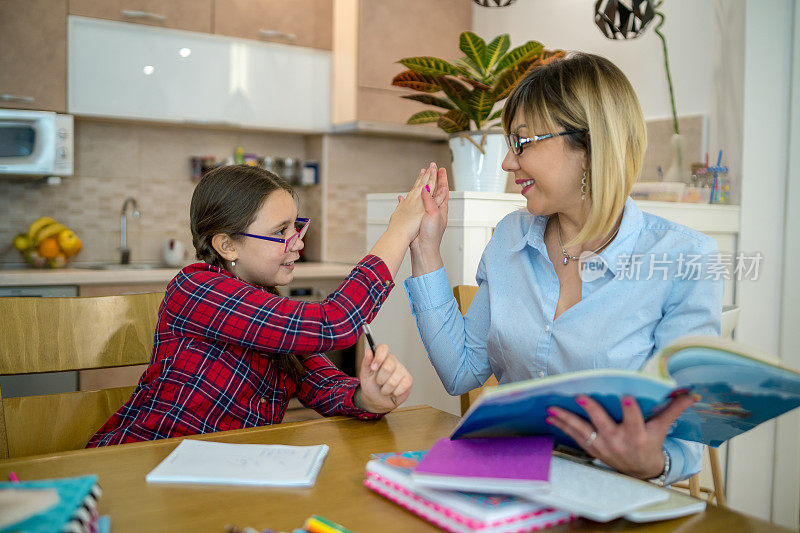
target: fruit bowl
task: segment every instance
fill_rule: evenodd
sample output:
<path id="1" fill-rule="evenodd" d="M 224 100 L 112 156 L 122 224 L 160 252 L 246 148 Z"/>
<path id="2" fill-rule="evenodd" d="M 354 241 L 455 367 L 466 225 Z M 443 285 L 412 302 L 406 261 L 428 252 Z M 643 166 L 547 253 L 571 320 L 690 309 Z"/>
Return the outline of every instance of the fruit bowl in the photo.
<path id="1" fill-rule="evenodd" d="M 51 217 L 39 217 L 29 228 L 27 233 L 20 233 L 15 237 L 13 242 L 14 246 L 20 253 L 27 263 L 36 268 L 61 268 L 67 265 L 79 252 L 82 246 L 81 241 L 74 232 Z"/>

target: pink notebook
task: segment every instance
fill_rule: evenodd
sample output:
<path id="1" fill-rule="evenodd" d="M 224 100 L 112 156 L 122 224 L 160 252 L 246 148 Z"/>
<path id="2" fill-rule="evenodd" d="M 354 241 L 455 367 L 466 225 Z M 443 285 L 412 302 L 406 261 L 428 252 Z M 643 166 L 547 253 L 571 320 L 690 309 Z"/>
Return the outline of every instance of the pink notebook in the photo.
<path id="1" fill-rule="evenodd" d="M 412 471 L 412 479 L 420 485 L 443 489 L 525 496 L 532 496 L 548 489 L 553 443 L 552 436 L 521 436 L 515 437 L 473 438 L 452 440 L 445 438 L 439 440 Z"/>

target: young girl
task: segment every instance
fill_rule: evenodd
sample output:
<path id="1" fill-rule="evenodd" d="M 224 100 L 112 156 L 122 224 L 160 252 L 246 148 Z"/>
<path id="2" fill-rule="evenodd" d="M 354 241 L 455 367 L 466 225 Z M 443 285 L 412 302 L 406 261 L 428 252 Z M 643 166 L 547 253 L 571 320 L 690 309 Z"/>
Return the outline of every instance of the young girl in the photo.
<path id="1" fill-rule="evenodd" d="M 165 438 L 280 423 L 289 399 L 296 395 L 302 404 L 326 416 L 348 415 L 366 419 L 376 419 L 408 399 L 413 378 L 385 345 L 378 346 L 374 354 L 368 349 L 357 378 L 350 378 L 333 366 L 321 352 L 353 346 L 365 322 L 370 322 L 393 287 L 393 280 L 408 246 L 418 232 L 424 209 L 421 198 L 432 175 L 421 172 L 407 198 L 398 205 L 384 234 L 333 294 L 321 303 L 306 303 L 279 296 L 275 286 L 290 284 L 309 221 L 298 216 L 292 190 L 288 183 L 266 170 L 240 165 L 217 168 L 206 175 L 194 190 L 190 212 L 192 236 L 197 258 L 203 261 L 186 267 L 170 282 L 160 309 L 151 361 L 131 397 L 89 441 L 88 447 Z"/>

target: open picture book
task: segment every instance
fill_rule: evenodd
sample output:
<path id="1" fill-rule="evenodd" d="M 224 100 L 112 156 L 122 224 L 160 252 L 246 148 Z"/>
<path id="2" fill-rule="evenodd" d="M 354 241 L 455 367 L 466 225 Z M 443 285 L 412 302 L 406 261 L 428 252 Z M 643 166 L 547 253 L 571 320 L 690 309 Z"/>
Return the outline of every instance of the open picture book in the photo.
<path id="1" fill-rule="evenodd" d="M 676 340 L 651 358 L 641 371 L 604 369 L 575 372 L 486 388 L 467 412 L 450 438 L 552 434 L 557 443 L 577 447 L 571 438 L 553 426 L 546 424 L 546 409 L 551 406 L 561 407 L 589 419 L 582 408 L 575 403 L 575 395 L 587 394 L 603 406 L 612 418 L 622 420 L 621 398 L 626 395 L 635 396 L 646 420 L 655 416 L 664 409 L 671 399 L 681 394 L 695 394 L 700 400 L 685 410 L 673 426 L 670 436 L 716 447 L 729 439 L 793 409 L 800 406 L 800 372 L 781 367 L 777 360 L 731 340 L 708 336 L 692 336 Z"/>

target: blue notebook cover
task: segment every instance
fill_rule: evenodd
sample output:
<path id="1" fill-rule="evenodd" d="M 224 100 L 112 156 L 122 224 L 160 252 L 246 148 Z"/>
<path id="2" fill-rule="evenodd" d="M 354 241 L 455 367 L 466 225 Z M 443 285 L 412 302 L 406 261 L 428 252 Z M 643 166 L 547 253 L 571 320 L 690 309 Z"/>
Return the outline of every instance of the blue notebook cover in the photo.
<path id="1" fill-rule="evenodd" d="M 635 396 L 646 420 L 658 414 L 676 394 L 690 393 L 698 396 L 699 400 L 679 417 L 670 433 L 671 437 L 700 442 L 714 447 L 762 423 L 800 406 L 800 373 L 763 360 L 740 344 L 715 337 L 687 337 L 673 343 L 656 356 L 647 373 L 622 370 L 594 370 L 577 372 L 488 388 L 471 407 L 453 433 L 450 438 L 497 436 L 552 434 L 558 444 L 578 447 L 565 433 L 545 423 L 547 407 L 558 406 L 589 419 L 575 401 L 575 395 L 586 394 L 601 404 L 616 421 L 622 421 L 621 397 L 625 395 Z"/>
<path id="2" fill-rule="evenodd" d="M 72 520 L 80 507 L 87 504 L 87 498 L 94 501 L 88 504 L 90 508 L 96 507 L 96 500 L 99 495 L 99 488 L 96 475 L 90 475 L 77 477 L 45 480 L 23 481 L 16 483 L 0 482 L 0 490 L 5 489 L 27 490 L 38 489 L 55 489 L 59 497 L 58 503 L 40 513 L 1 529 L 0 533 L 23 531 L 27 533 L 49 533 L 62 530 L 66 524 Z"/>

